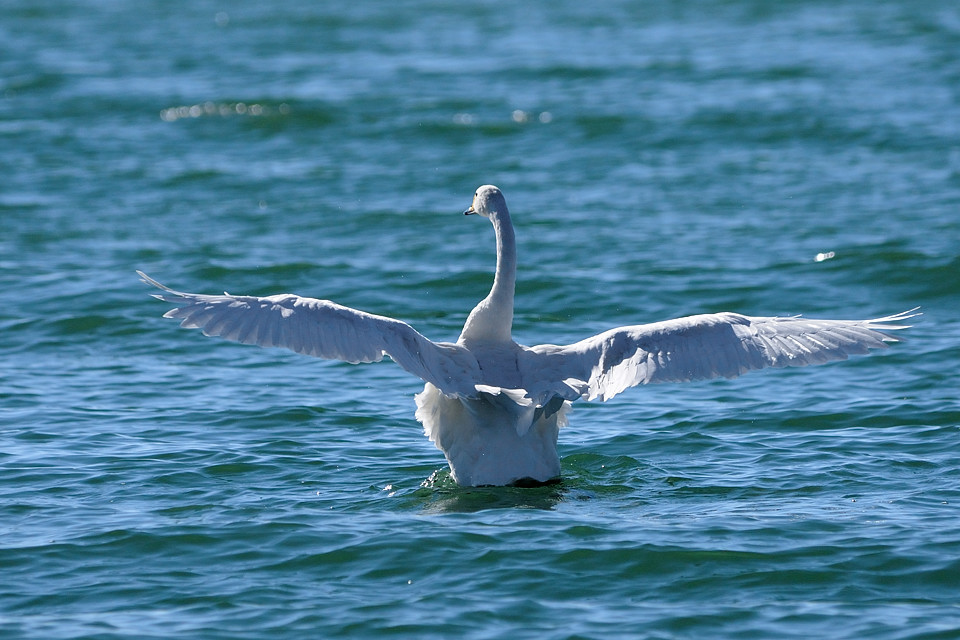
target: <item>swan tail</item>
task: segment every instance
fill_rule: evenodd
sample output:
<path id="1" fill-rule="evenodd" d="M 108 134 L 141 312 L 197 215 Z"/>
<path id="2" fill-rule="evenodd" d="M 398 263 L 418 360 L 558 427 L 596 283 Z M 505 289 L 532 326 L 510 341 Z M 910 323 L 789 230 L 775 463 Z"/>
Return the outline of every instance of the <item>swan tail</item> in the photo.
<path id="1" fill-rule="evenodd" d="M 559 475 L 560 463 L 556 448 L 558 430 L 567 424 L 566 416 L 571 404 L 560 397 L 544 406 L 536 406 L 528 397 L 521 405 L 514 401 L 515 393 L 505 393 L 502 389 L 489 387 L 494 393 L 479 391 L 476 397 L 445 394 L 429 382 L 416 397 L 416 417 L 423 425 L 425 435 L 442 451 L 450 466 L 452 478 L 459 484 L 466 486 L 489 485 L 505 485 L 525 478 L 546 481 Z"/>

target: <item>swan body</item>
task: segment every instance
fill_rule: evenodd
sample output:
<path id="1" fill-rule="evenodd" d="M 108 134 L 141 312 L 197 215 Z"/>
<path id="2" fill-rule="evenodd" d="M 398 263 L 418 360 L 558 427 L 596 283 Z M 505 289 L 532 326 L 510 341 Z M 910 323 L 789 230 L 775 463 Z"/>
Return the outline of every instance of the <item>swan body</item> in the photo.
<path id="1" fill-rule="evenodd" d="M 820 320 L 797 317 L 750 317 L 733 313 L 703 314 L 656 323 L 615 328 L 571 345 L 520 346 L 511 337 L 517 262 L 514 230 L 504 197 L 496 186 L 480 186 L 465 214 L 487 217 L 494 227 L 497 249 L 497 267 L 491 292 L 470 312 L 457 343 L 433 342 L 399 320 L 359 311 L 327 301 L 287 294 L 266 297 L 196 294 L 173 291 L 139 271 L 141 279 L 163 291 L 154 297 L 177 305 L 164 316 L 181 320 L 181 326 L 245 344 L 286 348 L 302 354 L 354 363 L 380 361 L 385 354 L 409 372 L 425 381 L 425 389 L 416 396 L 416 418 L 423 424 L 425 435 L 445 454 L 454 480 L 463 486 L 504 485 L 532 480 L 545 483 L 561 474 L 556 442 L 574 399 L 608 400 L 626 389 L 641 384 L 733 377 L 760 368 L 810 365 L 843 359 L 898 340 L 884 331 L 907 328 L 902 322 L 916 315 L 915 310 L 870 320 Z"/>

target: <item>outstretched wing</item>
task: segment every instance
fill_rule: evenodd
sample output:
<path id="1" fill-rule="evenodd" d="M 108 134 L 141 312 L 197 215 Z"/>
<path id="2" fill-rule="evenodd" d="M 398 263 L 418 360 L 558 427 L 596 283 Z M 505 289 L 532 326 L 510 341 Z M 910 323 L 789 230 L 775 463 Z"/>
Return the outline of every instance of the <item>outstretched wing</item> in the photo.
<path id="1" fill-rule="evenodd" d="M 207 295 L 179 292 L 166 287 L 138 270 L 143 281 L 162 290 L 153 297 L 178 305 L 163 317 L 181 319 L 181 327 L 201 329 L 206 336 L 217 336 L 240 343 L 285 348 L 306 355 L 355 363 L 380 361 L 386 354 L 407 371 L 436 386 L 445 393 L 469 396 L 476 395 L 475 383 L 480 374 L 475 358 L 460 346 L 448 343 L 434 343 L 403 322 L 391 318 L 369 314 L 328 301 L 285 294 L 266 297 L 224 295 Z"/>
<path id="2" fill-rule="evenodd" d="M 571 400 L 577 397 L 606 400 L 634 385 L 661 382 L 679 382 L 721 377 L 731 378 L 752 370 L 770 367 L 803 366 L 844 359 L 853 354 L 861 354 L 899 340 L 883 331 L 907 328 L 902 322 L 919 314 L 914 310 L 877 319 L 857 321 L 808 319 L 800 317 L 774 317 L 758 318 L 729 313 L 697 315 L 658 323 L 617 328 L 568 346 L 544 345 L 532 348 L 534 369 L 549 373 L 549 380 L 541 374 L 538 381 L 530 385 L 530 393 L 541 399 L 551 392 Z"/>

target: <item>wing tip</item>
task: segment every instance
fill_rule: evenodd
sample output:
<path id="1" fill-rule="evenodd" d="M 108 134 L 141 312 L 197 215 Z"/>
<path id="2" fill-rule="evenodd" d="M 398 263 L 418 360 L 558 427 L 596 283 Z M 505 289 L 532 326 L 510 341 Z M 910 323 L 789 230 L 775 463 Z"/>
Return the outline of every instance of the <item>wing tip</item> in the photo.
<path id="1" fill-rule="evenodd" d="M 134 271 L 139 277 L 141 281 L 147 284 L 154 286 L 161 287 L 160 283 L 153 279 L 144 272 L 138 269 Z"/>
<path id="2" fill-rule="evenodd" d="M 882 332 L 889 331 L 897 331 L 912 328 L 913 324 L 909 323 L 905 323 L 905 321 L 922 316 L 921 307 L 917 306 L 909 310 L 879 318 L 872 319 L 864 322 L 866 328 L 879 331 L 883 336 L 882 340 L 884 343 L 889 342 L 904 342 L 905 338 L 888 334 Z"/>
<path id="3" fill-rule="evenodd" d="M 161 293 L 154 293 L 148 294 L 152 297 L 162 301 L 174 304 L 183 304 L 192 299 L 198 297 L 194 294 L 190 294 L 179 291 L 166 286 L 149 276 L 141 270 L 136 270 L 136 272 L 142 282 L 161 290 Z"/>
<path id="4" fill-rule="evenodd" d="M 157 281 L 149 276 L 144 272 L 140 270 L 135 270 L 141 281 L 149 285 L 170 293 L 180 295 L 180 292 L 175 291 Z M 159 297 L 159 294 L 150 294 L 154 297 Z"/>
<path id="5" fill-rule="evenodd" d="M 920 311 L 921 307 L 918 306 L 906 311 L 870 320 L 870 322 L 882 323 L 899 322 L 907 320 L 924 315 L 922 311 Z"/>

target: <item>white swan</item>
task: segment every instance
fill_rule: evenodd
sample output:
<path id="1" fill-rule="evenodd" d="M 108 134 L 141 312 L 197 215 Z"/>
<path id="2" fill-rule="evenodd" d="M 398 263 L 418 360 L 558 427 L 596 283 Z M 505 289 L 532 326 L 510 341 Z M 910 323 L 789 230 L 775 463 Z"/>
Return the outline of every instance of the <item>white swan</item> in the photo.
<path id="1" fill-rule="evenodd" d="M 497 248 L 496 272 L 490 294 L 472 310 L 456 343 L 432 342 L 402 321 L 358 311 L 327 301 L 286 294 L 264 297 L 192 294 L 173 291 L 138 271 L 144 281 L 163 290 L 156 298 L 178 305 L 164 316 L 182 319 L 181 326 L 242 343 L 286 348 L 302 354 L 354 363 L 379 361 L 385 355 L 427 383 L 416 399 L 416 417 L 424 426 L 425 435 L 444 453 L 455 481 L 464 486 L 503 485 L 531 480 L 541 482 L 559 477 L 558 430 L 565 425 L 571 402 L 579 398 L 606 400 L 637 384 L 733 377 L 754 369 L 818 364 L 863 353 L 897 339 L 881 331 L 907 328 L 901 322 L 917 315 L 914 310 L 877 319 L 855 321 L 745 316 L 733 313 L 704 314 L 645 325 L 619 327 L 567 346 L 543 345 L 526 348 L 511 339 L 517 259 L 514 231 L 503 195 L 495 185 L 480 186 L 465 214 L 478 214 L 493 222 Z"/>

